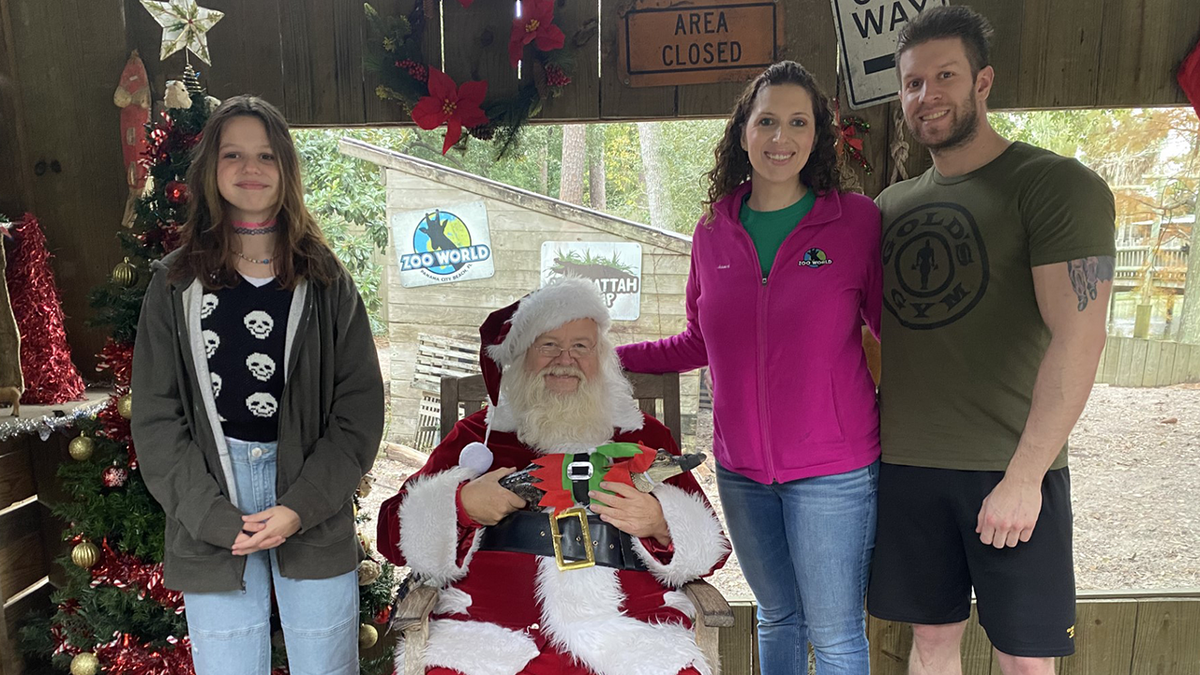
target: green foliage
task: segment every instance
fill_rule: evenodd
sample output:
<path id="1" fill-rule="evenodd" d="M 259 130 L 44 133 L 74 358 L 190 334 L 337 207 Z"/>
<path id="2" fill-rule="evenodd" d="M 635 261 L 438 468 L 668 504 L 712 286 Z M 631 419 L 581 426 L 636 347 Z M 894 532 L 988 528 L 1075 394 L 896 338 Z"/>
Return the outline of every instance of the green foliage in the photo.
<path id="1" fill-rule="evenodd" d="M 374 253 L 386 251 L 388 232 L 384 210 L 384 193 L 378 167 L 343 155 L 336 149 L 340 137 L 355 137 L 372 143 L 378 132 L 349 130 L 295 130 L 293 136 L 301 161 L 304 180 L 306 206 L 318 221 L 332 249 L 351 274 L 366 305 L 374 334 L 381 334 L 385 329 L 382 302 L 379 291 L 383 271 Z"/>

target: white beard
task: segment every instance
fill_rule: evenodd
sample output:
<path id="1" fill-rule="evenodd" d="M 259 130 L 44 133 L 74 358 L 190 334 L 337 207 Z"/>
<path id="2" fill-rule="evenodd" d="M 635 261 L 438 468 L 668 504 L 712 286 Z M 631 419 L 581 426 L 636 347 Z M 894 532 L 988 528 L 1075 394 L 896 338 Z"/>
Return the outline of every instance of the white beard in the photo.
<path id="1" fill-rule="evenodd" d="M 598 377 L 588 380 L 578 368 L 552 365 L 536 373 L 528 373 L 521 364 L 506 370 L 501 387 L 502 394 L 511 409 L 516 422 L 516 433 L 521 442 L 543 453 L 574 451 L 597 446 L 611 440 L 617 423 L 617 407 L 623 400 L 627 407 L 632 399 L 632 387 L 621 372 L 614 353 L 602 354 Z M 559 394 L 546 389 L 544 376 L 551 373 L 574 375 L 581 378 L 576 392 Z"/>

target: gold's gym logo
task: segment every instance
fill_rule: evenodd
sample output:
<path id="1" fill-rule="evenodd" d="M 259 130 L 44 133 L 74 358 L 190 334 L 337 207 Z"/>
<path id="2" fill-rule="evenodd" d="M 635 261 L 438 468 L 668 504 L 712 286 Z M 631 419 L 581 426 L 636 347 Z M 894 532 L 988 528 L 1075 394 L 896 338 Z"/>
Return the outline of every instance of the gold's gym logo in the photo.
<path id="1" fill-rule="evenodd" d="M 1067 628 L 1067 635 L 1069 639 L 1074 639 L 1075 637 L 1075 626 L 1073 625 Z"/>
<path id="2" fill-rule="evenodd" d="M 884 304 L 903 326 L 912 329 L 932 329 L 946 326 L 963 317 L 976 306 L 986 291 L 989 275 L 987 255 L 973 216 L 960 205 L 951 203 L 929 203 L 917 207 L 892 220 L 884 232 L 882 254 L 884 269 Z"/>

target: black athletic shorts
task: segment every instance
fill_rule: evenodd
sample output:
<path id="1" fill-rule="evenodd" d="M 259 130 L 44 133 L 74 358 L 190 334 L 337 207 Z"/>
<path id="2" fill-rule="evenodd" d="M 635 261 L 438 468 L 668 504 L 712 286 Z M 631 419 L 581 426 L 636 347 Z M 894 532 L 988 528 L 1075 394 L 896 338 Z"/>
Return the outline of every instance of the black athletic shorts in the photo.
<path id="1" fill-rule="evenodd" d="M 965 471 L 884 464 L 880 468 L 878 487 L 878 527 L 868 594 L 868 611 L 880 619 L 930 625 L 961 622 L 969 618 L 971 591 L 974 587 L 980 623 L 997 649 L 1006 654 L 1029 657 L 1066 656 L 1074 653 L 1075 596 L 1069 469 L 1049 470 L 1042 484 L 1043 507 L 1029 541 L 1002 550 L 983 544 L 975 530 L 982 502 L 1003 476 L 1003 472 Z"/>

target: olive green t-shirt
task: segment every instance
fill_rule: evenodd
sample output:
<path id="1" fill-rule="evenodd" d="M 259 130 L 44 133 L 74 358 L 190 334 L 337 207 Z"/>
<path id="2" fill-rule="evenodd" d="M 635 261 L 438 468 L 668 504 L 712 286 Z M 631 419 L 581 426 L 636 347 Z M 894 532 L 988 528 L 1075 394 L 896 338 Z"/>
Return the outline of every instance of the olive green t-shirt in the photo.
<path id="1" fill-rule="evenodd" d="M 815 202 L 815 192 L 809 189 L 805 195 L 790 206 L 774 211 L 754 211 L 744 201 L 741 207 L 739 216 L 742 224 L 750 236 L 757 252 L 763 278 L 767 277 L 776 256 L 786 237 L 811 210 Z"/>
<path id="2" fill-rule="evenodd" d="M 882 374 L 880 385 L 881 444 L 885 463 L 966 470 L 1004 471 L 1014 453 L 1029 414 L 1036 375 L 1051 337 L 1036 301 L 1031 267 L 1061 264 L 1063 285 L 1070 283 L 1066 262 L 1083 257 L 1115 255 L 1114 199 L 1103 179 L 1079 162 L 1018 141 L 990 163 L 966 175 L 948 178 L 931 168 L 921 176 L 889 187 L 877 199 L 883 221 L 884 311 L 881 330 Z M 1051 468 L 1066 466 L 1065 444 Z"/>

